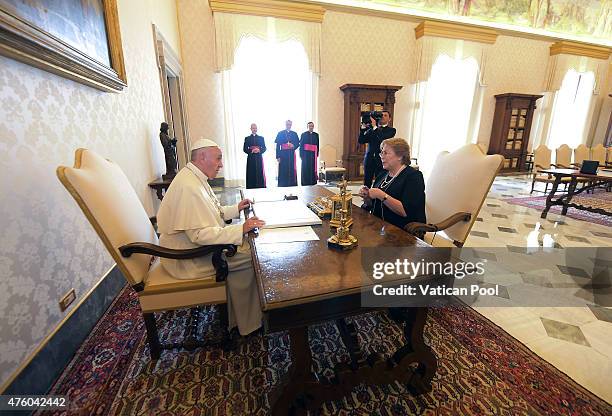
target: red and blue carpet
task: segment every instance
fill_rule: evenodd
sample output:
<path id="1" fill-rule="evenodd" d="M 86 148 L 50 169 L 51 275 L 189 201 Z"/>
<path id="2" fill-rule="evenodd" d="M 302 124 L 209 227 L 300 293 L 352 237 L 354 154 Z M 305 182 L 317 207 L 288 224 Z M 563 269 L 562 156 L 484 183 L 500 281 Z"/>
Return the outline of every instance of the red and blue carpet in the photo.
<path id="1" fill-rule="evenodd" d="M 608 212 L 612 212 L 612 192 L 608 192 L 599 189 L 591 194 L 582 193 L 572 199 L 572 202 L 585 206 L 602 209 Z M 603 225 L 612 226 L 612 216 L 605 215 L 574 208 L 569 208 L 567 212 L 567 216 L 575 219 Z M 542 212 L 546 205 L 547 196 L 541 196 L 537 197 L 513 198 L 503 200 L 510 204 L 518 205 L 535 209 Z M 549 213 L 561 214 L 561 206 L 553 206 Z"/>
<path id="2" fill-rule="evenodd" d="M 250 336 L 235 351 L 225 352 L 220 349 L 200 349 L 193 352 L 166 351 L 156 363 L 151 363 L 145 341 L 145 332 L 136 296 L 127 288 L 120 295 L 102 318 L 48 394 L 68 395 L 71 409 L 60 414 L 90 415 L 265 415 L 269 413 L 268 396 L 289 365 L 288 334 L 284 333 Z M 431 392 L 415 397 L 400 383 L 370 388 L 363 386 L 341 401 L 326 404 L 320 413 L 331 415 L 405 415 L 418 414 L 441 415 L 611 415 L 612 406 L 584 389 L 492 323 L 468 307 L 430 309 L 424 335 L 440 361 Z M 377 312 L 355 317 L 361 345 L 387 355 L 403 337 L 400 328 L 382 313 Z M 310 335 L 314 361 L 313 370 L 321 376 L 330 376 L 332 365 L 349 358 L 335 325 L 330 323 L 310 328 Z M 178 311 L 160 316 L 160 336 L 164 339 L 180 337 L 187 312 Z M 214 309 L 208 309 L 202 326 L 205 331 L 217 322 Z"/>

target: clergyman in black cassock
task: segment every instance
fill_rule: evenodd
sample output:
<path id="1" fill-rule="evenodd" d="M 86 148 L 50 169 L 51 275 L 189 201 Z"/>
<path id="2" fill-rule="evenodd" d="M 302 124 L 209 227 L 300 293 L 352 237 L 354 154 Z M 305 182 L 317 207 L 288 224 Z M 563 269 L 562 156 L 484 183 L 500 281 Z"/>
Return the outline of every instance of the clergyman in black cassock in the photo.
<path id="1" fill-rule="evenodd" d="M 301 185 L 317 185 L 317 162 L 319 150 L 319 137 L 318 133 L 314 132 L 314 123 L 312 122 L 307 123 L 308 131 L 302 133 L 300 139 L 299 149 L 301 161 Z"/>
<path id="2" fill-rule="evenodd" d="M 368 144 L 364 159 L 364 185 L 371 188 L 373 180 L 383 171 L 382 163 L 380 157 L 380 146 L 383 140 L 394 137 L 396 133 L 396 129 L 388 126 L 391 117 L 388 111 L 383 111 L 381 121 L 378 127 L 375 119 L 371 118 L 372 123 L 371 126 L 361 128 L 358 140 L 359 144 Z"/>
<path id="3" fill-rule="evenodd" d="M 296 166 L 295 151 L 299 146 L 299 140 L 296 132 L 291 130 L 292 122 L 291 120 L 286 120 L 286 130 L 278 132 L 275 142 L 276 144 L 276 157 L 279 164 L 278 179 L 278 186 L 281 187 L 297 186 L 297 177 Z"/>
<path id="4" fill-rule="evenodd" d="M 243 151 L 247 154 L 246 179 L 246 189 L 259 188 L 266 188 L 266 179 L 263 158 L 263 154 L 266 150 L 265 141 L 262 136 L 257 135 L 257 126 L 254 122 L 250 127 L 252 134 L 246 137 L 244 141 Z"/>

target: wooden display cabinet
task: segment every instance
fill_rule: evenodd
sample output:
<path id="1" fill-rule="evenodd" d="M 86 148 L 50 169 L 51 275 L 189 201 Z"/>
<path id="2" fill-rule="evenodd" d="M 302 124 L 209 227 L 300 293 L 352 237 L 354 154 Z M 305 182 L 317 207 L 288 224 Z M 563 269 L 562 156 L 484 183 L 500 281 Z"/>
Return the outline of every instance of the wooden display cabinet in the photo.
<path id="1" fill-rule="evenodd" d="M 347 170 L 347 180 L 357 180 L 363 177 L 364 173 L 363 166 L 363 160 L 367 145 L 359 145 L 358 140 L 360 131 L 361 119 L 361 114 L 366 112 L 388 110 L 391 116 L 391 127 L 393 123 L 395 97 L 395 93 L 403 87 L 401 86 L 370 85 L 360 84 L 345 84 L 340 87 L 344 94 L 344 124 L 343 147 L 343 165 Z"/>
<path id="2" fill-rule="evenodd" d="M 488 154 L 501 154 L 504 158 L 502 170 L 507 172 L 512 171 L 527 171 L 526 158 L 533 116 L 537 100 L 543 97 L 542 95 L 533 95 L 513 93 L 495 95 L 496 103 Z"/>

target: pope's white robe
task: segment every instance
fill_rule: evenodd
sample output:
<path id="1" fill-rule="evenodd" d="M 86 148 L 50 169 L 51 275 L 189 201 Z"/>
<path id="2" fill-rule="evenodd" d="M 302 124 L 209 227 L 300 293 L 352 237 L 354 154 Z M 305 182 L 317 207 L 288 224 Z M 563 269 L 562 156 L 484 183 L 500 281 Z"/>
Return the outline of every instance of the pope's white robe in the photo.
<path id="1" fill-rule="evenodd" d="M 162 201 L 157 217 L 160 244 L 165 247 L 176 249 L 190 249 L 201 245 L 232 244 L 239 246 L 237 255 L 227 258 L 230 273 L 226 281 L 229 322 L 230 328 L 237 326 L 241 335 L 246 335 L 261 327 L 262 313 L 248 243 L 243 244 L 242 224 L 225 224 L 224 219 L 230 219 L 239 217 L 238 205 L 222 207 L 218 202 L 208 182 L 208 177 L 190 162 L 174 178 Z M 216 279 L 211 255 L 193 259 L 180 260 L 161 258 L 161 265 L 176 279 Z M 223 211 L 223 219 L 219 211 Z"/>

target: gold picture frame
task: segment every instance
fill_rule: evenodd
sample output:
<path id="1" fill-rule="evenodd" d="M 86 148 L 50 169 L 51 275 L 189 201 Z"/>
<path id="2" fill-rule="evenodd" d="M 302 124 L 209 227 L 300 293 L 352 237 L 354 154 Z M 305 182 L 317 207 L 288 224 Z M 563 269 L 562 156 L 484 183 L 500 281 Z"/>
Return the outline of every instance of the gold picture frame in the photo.
<path id="1" fill-rule="evenodd" d="M 117 92 L 122 91 L 127 85 L 116 0 L 73 0 L 69 2 L 56 2 L 52 0 L 45 0 L 38 2 L 22 2 L 18 0 L 0 0 L 0 54 L 104 91 Z M 67 34 L 75 36 L 63 36 Z"/>

